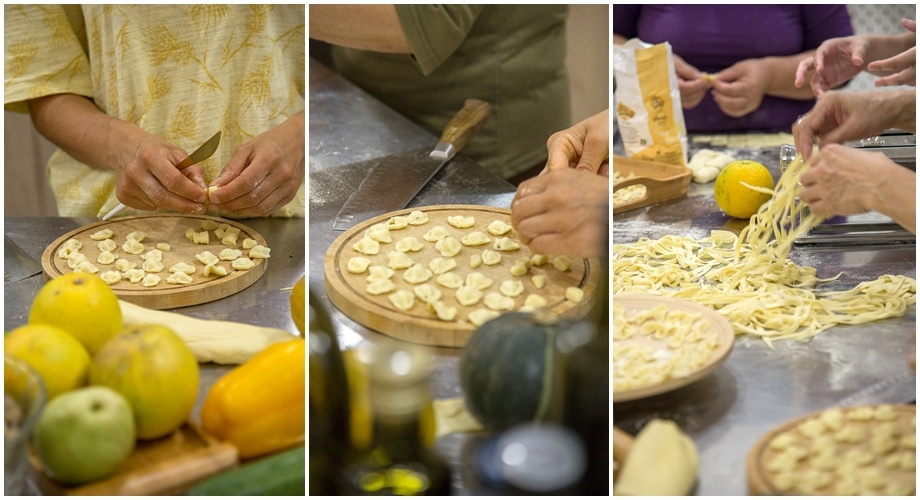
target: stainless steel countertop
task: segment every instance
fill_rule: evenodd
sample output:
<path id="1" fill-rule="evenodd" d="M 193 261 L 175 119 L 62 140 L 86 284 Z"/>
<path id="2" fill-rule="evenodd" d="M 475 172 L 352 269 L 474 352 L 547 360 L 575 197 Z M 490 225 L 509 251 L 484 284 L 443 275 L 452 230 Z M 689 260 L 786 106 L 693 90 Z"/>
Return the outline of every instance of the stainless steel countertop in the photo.
<path id="1" fill-rule="evenodd" d="M 875 383 L 909 373 L 908 358 L 915 346 L 916 308 L 910 305 L 906 316 L 862 325 L 833 327 L 808 343 L 789 341 L 777 342 L 773 351 L 757 338 L 739 337 L 726 363 L 704 379 L 676 391 L 643 400 L 614 405 L 614 423 L 633 435 L 653 417 L 673 419 L 695 441 L 700 457 L 700 474 L 695 494 L 700 495 L 747 495 L 745 462 L 748 451 L 760 436 L 789 419 L 833 406 L 843 398 Z M 641 237 L 658 238 L 668 234 L 701 238 L 714 229 L 726 229 L 738 233 L 747 221 L 734 220 L 721 213 L 712 196 L 712 184 L 692 184 L 687 197 L 614 215 L 613 244 L 630 243 Z M 892 247 L 884 249 L 833 251 L 795 249 L 789 257 L 799 264 L 816 267 L 819 277 L 831 277 L 840 272 L 844 274 L 827 289 L 850 288 L 862 281 L 872 280 L 886 273 L 916 278 L 916 247 Z M 769 167 L 776 180 L 779 174 L 779 148 L 749 149 L 725 150 L 737 158 L 754 159 Z M 622 143 L 613 145 L 614 154 L 623 154 Z M 691 156 L 700 147 L 691 147 Z"/>
<path id="2" fill-rule="evenodd" d="M 341 232 L 332 230 L 333 220 L 351 193 L 361 182 L 376 160 L 392 154 L 433 148 L 438 139 L 312 59 L 309 71 L 310 140 L 309 149 L 309 221 L 310 287 L 330 312 L 342 349 L 353 347 L 364 339 L 374 341 L 380 334 L 353 321 L 331 305 L 326 295 L 323 278 L 323 260 L 327 249 Z M 488 172 L 478 164 L 460 154 L 443 168 L 409 205 L 413 207 L 444 204 L 476 204 L 508 208 L 514 194 L 514 186 Z M 432 394 L 435 399 L 461 397 L 457 374 L 460 349 L 438 348 L 435 352 L 435 369 L 432 379 Z M 455 495 L 466 492 L 459 474 L 461 449 L 469 435 L 459 434 L 440 438 L 436 444 L 438 450 L 447 457 L 454 471 L 453 488 Z"/>
<path id="3" fill-rule="evenodd" d="M 180 308 L 173 311 L 198 318 L 240 322 L 281 329 L 292 333 L 297 331 L 290 314 L 290 291 L 281 289 L 292 287 L 303 274 L 305 261 L 304 219 L 257 218 L 239 221 L 259 232 L 273 249 L 265 273 L 253 284 L 242 291 L 219 300 L 194 306 Z M 40 264 L 42 252 L 48 245 L 67 232 L 98 221 L 90 218 L 35 217 L 5 217 L 4 222 L 4 233 Z M 4 285 L 4 328 L 6 332 L 27 323 L 30 305 L 44 282 L 43 275 L 39 274 L 21 281 Z M 192 415 L 193 420 L 199 421 L 200 408 L 209 389 L 220 377 L 235 367 L 205 363 L 200 365 L 199 395 Z"/>

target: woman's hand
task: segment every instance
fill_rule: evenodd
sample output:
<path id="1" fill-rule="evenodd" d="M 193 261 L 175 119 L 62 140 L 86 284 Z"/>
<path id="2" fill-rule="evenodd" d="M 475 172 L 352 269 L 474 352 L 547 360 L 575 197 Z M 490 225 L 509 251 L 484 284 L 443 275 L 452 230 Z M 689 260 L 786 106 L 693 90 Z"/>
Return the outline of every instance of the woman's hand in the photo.
<path id="1" fill-rule="evenodd" d="M 770 70 L 764 59 L 748 59 L 739 62 L 719 72 L 713 83 L 713 98 L 720 109 L 727 115 L 733 117 L 739 117 L 744 116 L 758 109 L 767 91 L 771 79 Z"/>
<path id="2" fill-rule="evenodd" d="M 519 238 L 535 252 L 547 255 L 565 255 L 582 257 L 599 256 L 603 251 L 608 232 L 607 225 L 610 193 L 607 178 L 584 170 L 568 169 L 558 169 L 522 182 L 511 205 L 512 213 L 512 223 L 518 232 Z"/>
<path id="3" fill-rule="evenodd" d="M 547 141 L 548 158 L 545 171 L 570 168 L 606 175 L 606 166 L 609 159 L 609 128 L 610 124 L 609 109 L 584 120 L 567 129 L 554 133 Z"/>
<path id="4" fill-rule="evenodd" d="M 289 202 L 295 197 L 305 174 L 304 112 L 299 112 L 277 127 L 260 134 L 237 148 L 233 156 L 221 173 L 210 185 L 221 187 L 210 194 L 211 207 L 221 212 L 252 216 L 265 216 Z"/>
<path id="5" fill-rule="evenodd" d="M 712 85 L 703 78 L 703 74 L 695 67 L 687 63 L 676 54 L 672 54 L 676 74 L 678 78 L 678 84 L 681 100 L 681 105 L 683 109 L 692 109 L 699 105 Z"/>
<path id="6" fill-rule="evenodd" d="M 796 70 L 794 83 L 797 88 L 804 85 L 809 72 L 814 71 L 810 85 L 816 97 L 822 97 L 828 90 L 838 87 L 861 72 L 865 67 L 871 39 L 864 34 L 827 40 L 820 45 L 813 56 L 805 59 L 800 62 Z"/>

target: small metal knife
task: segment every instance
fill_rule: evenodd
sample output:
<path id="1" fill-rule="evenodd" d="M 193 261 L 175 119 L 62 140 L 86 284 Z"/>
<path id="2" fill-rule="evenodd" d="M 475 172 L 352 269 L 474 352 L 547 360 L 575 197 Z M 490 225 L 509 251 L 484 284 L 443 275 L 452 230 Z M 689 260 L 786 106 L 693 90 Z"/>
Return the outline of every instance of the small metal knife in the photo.
<path id="1" fill-rule="evenodd" d="M 186 168 L 201 162 L 212 156 L 216 150 L 220 142 L 221 136 L 221 131 L 219 131 L 209 139 L 185 159 L 175 166 L 180 171 Z M 101 219 L 107 220 L 123 210 L 126 206 L 120 203 Z"/>
<path id="2" fill-rule="evenodd" d="M 4 275 L 6 284 L 18 282 L 42 272 L 42 266 L 6 235 L 4 235 Z"/>
<path id="3" fill-rule="evenodd" d="M 858 391 L 838 401 L 835 406 L 844 407 L 881 404 L 885 403 L 896 404 L 903 404 L 915 401 L 916 397 L 916 375 L 912 373 L 906 373 L 902 375 L 882 380 Z"/>
<path id="4" fill-rule="evenodd" d="M 449 161 L 465 146 L 491 115 L 491 106 L 482 100 L 467 99 L 463 107 L 446 126 L 437 145 L 426 158 L 410 162 L 401 162 L 383 161 L 373 167 L 358 187 L 351 195 L 340 210 L 333 223 L 333 230 L 344 231 L 357 223 L 388 212 L 404 208 L 445 164 Z"/>

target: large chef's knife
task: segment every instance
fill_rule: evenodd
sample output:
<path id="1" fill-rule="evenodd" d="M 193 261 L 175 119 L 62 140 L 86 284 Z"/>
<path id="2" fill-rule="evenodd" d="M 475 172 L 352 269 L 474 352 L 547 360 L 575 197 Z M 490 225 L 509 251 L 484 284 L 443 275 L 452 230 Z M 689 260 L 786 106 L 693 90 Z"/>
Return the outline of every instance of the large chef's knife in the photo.
<path id="1" fill-rule="evenodd" d="M 450 121 L 445 128 L 438 143 L 428 156 L 420 160 L 406 161 L 397 157 L 389 157 L 374 166 L 355 191 L 351 195 L 340 210 L 333 223 L 333 229 L 343 231 L 357 223 L 388 212 L 404 208 L 445 164 L 453 158 L 469 141 L 491 115 L 491 106 L 482 100 L 467 99 L 463 107 Z"/>

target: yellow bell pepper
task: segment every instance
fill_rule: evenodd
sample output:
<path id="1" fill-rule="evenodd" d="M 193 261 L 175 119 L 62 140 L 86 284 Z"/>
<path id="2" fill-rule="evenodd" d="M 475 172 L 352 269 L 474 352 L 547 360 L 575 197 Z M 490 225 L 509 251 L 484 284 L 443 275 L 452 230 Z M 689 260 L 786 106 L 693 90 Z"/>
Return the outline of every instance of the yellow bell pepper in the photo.
<path id="1" fill-rule="evenodd" d="M 250 458 L 286 448 L 305 442 L 305 340 L 297 339 L 273 344 L 218 380 L 209 390 L 201 410 L 202 428 L 206 433 L 232 444 L 236 447 L 241 458 Z"/>

